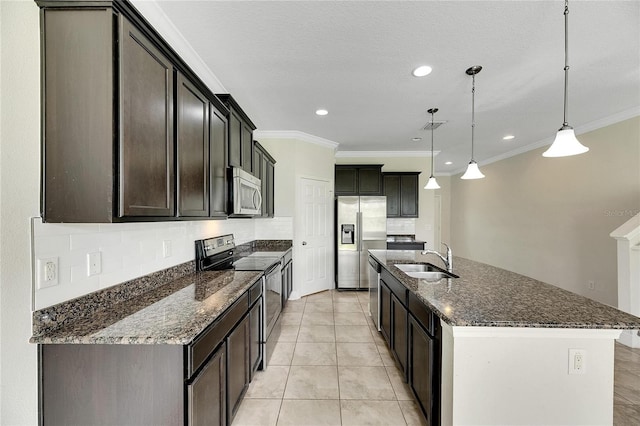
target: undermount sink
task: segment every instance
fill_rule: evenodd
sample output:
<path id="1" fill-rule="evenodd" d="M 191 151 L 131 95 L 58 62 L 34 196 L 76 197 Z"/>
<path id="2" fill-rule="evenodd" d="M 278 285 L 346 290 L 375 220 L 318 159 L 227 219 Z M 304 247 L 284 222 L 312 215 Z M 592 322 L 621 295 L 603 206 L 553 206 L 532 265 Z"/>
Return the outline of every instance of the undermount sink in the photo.
<path id="1" fill-rule="evenodd" d="M 425 263 L 421 263 L 419 264 L 394 264 L 397 268 L 410 277 L 430 281 L 435 281 L 446 278 L 458 278 L 458 276 L 452 273 L 446 271 L 431 264 Z"/>

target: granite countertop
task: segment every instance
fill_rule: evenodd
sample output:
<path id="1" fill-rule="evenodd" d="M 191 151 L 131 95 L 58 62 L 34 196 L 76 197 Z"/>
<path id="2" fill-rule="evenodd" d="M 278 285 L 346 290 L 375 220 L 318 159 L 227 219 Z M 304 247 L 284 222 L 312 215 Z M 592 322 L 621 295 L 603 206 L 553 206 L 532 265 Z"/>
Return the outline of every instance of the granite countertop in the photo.
<path id="1" fill-rule="evenodd" d="M 31 343 L 120 344 L 188 344 L 231 305 L 264 274 L 258 271 L 226 271 L 196 272 L 177 279 L 155 290 L 117 304 L 112 308 L 99 311 L 92 315 L 79 318 L 52 331 L 31 337 Z"/>
<path id="2" fill-rule="evenodd" d="M 420 251 L 388 250 L 369 250 L 370 254 L 389 272 L 437 314 L 447 324 L 454 326 L 529 327 L 546 328 L 632 329 L 640 329 L 640 318 L 631 315 L 612 307 L 551 285 L 519 274 L 485 264 L 458 257 L 453 258 L 453 272 L 461 277 L 454 279 L 444 279 L 431 282 L 408 277 L 393 264 L 424 262 L 431 263 L 439 267 L 444 267 L 442 261 L 434 255 L 421 255 Z"/>

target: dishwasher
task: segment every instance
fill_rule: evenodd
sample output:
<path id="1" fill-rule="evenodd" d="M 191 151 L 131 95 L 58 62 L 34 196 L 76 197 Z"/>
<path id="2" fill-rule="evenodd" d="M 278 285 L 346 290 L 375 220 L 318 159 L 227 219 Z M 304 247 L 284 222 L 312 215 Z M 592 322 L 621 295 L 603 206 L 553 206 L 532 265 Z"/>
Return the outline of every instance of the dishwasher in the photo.
<path id="1" fill-rule="evenodd" d="M 380 331 L 380 276 L 381 266 L 373 257 L 369 256 L 368 261 L 369 265 L 368 269 L 369 287 L 369 312 L 377 330 Z"/>

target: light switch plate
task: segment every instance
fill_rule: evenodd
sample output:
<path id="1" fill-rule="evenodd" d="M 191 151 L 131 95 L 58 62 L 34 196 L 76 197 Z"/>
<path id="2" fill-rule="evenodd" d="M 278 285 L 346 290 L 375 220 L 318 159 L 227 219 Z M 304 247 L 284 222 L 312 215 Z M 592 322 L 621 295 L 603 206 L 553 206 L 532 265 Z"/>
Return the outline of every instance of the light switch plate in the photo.
<path id="1" fill-rule="evenodd" d="M 87 253 L 87 275 L 90 276 L 97 275 L 101 273 L 101 252 Z"/>

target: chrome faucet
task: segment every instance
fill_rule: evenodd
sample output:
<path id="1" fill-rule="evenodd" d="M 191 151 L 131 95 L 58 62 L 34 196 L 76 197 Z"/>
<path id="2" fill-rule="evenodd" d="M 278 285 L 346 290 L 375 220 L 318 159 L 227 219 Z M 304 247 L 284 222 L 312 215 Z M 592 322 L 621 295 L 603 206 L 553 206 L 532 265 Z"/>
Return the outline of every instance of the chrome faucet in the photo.
<path id="1" fill-rule="evenodd" d="M 447 254 L 446 258 L 441 254 L 437 251 L 428 249 L 421 252 L 422 255 L 430 254 L 434 254 L 438 256 L 445 264 L 448 272 L 453 272 L 453 266 L 452 251 L 450 247 L 446 244 L 442 243 L 446 248 L 447 250 Z"/>

